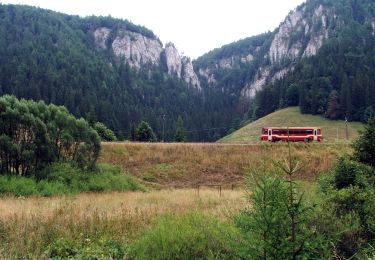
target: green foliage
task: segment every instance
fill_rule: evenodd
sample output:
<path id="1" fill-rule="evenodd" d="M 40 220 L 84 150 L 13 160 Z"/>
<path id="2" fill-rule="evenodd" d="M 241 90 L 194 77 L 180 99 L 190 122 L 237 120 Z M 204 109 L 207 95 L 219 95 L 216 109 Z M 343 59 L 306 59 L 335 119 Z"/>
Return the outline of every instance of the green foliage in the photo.
<path id="1" fill-rule="evenodd" d="M 138 126 L 137 129 L 137 141 L 144 142 L 154 142 L 157 140 L 155 135 L 152 129 L 148 123 L 144 121 L 141 121 Z"/>
<path id="2" fill-rule="evenodd" d="M 18 175 L 27 176 L 38 175 L 41 170 L 54 161 L 63 160 L 70 160 L 75 162 L 82 168 L 93 168 L 100 153 L 100 140 L 96 132 L 91 128 L 85 120 L 81 119 L 78 120 L 68 113 L 66 108 L 53 105 L 46 105 L 43 101 L 38 102 L 23 100 L 19 100 L 13 96 L 7 96 L 0 97 L 0 174 L 11 173 Z"/>
<path id="3" fill-rule="evenodd" d="M 99 134 L 100 138 L 104 141 L 115 141 L 117 140 L 116 136 L 112 130 L 106 127 L 103 123 L 97 122 L 93 125 L 94 130 Z"/>
<path id="4" fill-rule="evenodd" d="M 353 161 L 349 158 L 344 156 L 339 158 L 333 170 L 333 177 L 334 175 L 333 184 L 336 189 L 340 189 L 347 188 L 351 186 L 355 186 L 364 187 L 370 184 L 373 185 L 375 182 L 374 169 L 359 162 Z"/>
<path id="5" fill-rule="evenodd" d="M 254 170 L 250 176 L 248 188 L 251 192 L 248 199 L 251 205 L 249 209 L 243 210 L 237 218 L 237 226 L 241 229 L 244 234 L 246 242 L 240 251 L 243 258 L 250 259 L 306 259 L 327 257 L 329 255 L 324 237 L 315 233 L 312 221 L 312 208 L 308 207 L 302 196 L 298 192 L 294 182 L 290 180 L 286 181 L 278 176 L 279 172 L 272 174 L 267 172 L 261 173 Z"/>
<path id="6" fill-rule="evenodd" d="M 183 216 L 166 216 L 156 219 L 155 224 L 138 239 L 131 247 L 131 255 L 136 259 L 232 259 L 236 257 L 236 254 L 234 246 L 238 237 L 236 230 L 230 225 L 220 222 L 212 216 L 208 216 L 197 213 L 190 213 Z"/>
<path id="7" fill-rule="evenodd" d="M 179 115 L 176 125 L 176 131 L 174 140 L 177 142 L 185 142 L 186 140 L 186 134 L 185 129 L 183 123 L 182 117 L 180 116 Z"/>
<path id="8" fill-rule="evenodd" d="M 335 255 L 341 258 L 356 258 L 361 259 L 366 257 L 373 252 L 375 235 L 375 208 L 374 204 L 375 196 L 375 169 L 371 158 L 373 151 L 373 139 L 374 124 L 370 121 L 365 130 L 353 146 L 355 150 L 354 157 L 355 161 L 346 156 L 339 158 L 331 173 L 326 176 L 321 181 L 321 186 L 325 199 L 322 205 L 322 212 L 329 212 L 332 214 L 321 214 L 319 217 L 321 221 L 329 224 L 319 225 L 320 233 L 327 233 L 331 235 L 331 241 L 334 246 Z"/>
<path id="9" fill-rule="evenodd" d="M 0 176 L 0 194 L 13 194 L 17 196 L 28 196 L 33 195 L 38 193 L 36 186 L 36 182 L 34 179 L 22 177 L 10 176 Z"/>
<path id="10" fill-rule="evenodd" d="M 248 199 L 252 206 L 241 212 L 237 219 L 237 225 L 243 232 L 248 243 L 242 250 L 243 255 L 250 259 L 270 258 L 274 259 L 278 257 L 282 258 L 281 250 L 285 245 L 283 240 L 288 222 L 286 217 L 287 213 L 284 203 L 287 197 L 285 184 L 282 179 L 267 173 L 263 173 L 258 176 L 262 176 L 259 180 L 255 179 L 250 181 L 248 189 L 252 191 Z M 255 172 L 252 176 L 256 176 L 259 172 Z"/>
<path id="11" fill-rule="evenodd" d="M 62 238 L 58 238 L 50 244 L 44 254 L 49 258 L 56 259 L 72 259 L 70 258 L 79 259 L 126 259 L 128 252 L 128 247 L 123 243 L 119 241 L 105 238 L 102 238 L 97 241 L 92 241 L 89 239 L 81 238 L 78 242 L 72 239 Z"/>
<path id="12" fill-rule="evenodd" d="M 358 139 L 354 142 L 353 146 L 355 150 L 354 156 L 358 161 L 371 166 L 375 168 L 375 119 L 374 117 L 370 117 L 364 131 L 363 131 Z"/>
<path id="13" fill-rule="evenodd" d="M 37 180 L 33 178 L 16 176 L 0 176 L 0 194 L 5 195 L 26 196 L 35 195 L 48 196 L 91 191 L 95 192 L 108 191 L 131 191 L 140 190 L 144 192 L 145 188 L 129 175 L 126 174 L 121 171 L 120 167 L 104 164 L 99 164 L 97 170 L 83 170 L 69 163 L 58 162 L 52 164 L 42 171 L 45 178 L 41 180 Z"/>

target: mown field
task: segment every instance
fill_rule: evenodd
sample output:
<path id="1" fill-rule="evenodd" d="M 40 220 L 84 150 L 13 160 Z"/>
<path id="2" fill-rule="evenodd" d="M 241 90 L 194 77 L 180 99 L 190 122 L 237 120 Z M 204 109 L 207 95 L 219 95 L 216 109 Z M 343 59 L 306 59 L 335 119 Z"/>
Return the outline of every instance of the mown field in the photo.
<path id="1" fill-rule="evenodd" d="M 272 113 L 249 124 L 227 136 L 218 141 L 224 143 L 260 143 L 259 139 L 262 127 L 313 127 L 311 126 L 321 127 L 325 143 L 330 143 L 340 141 L 346 141 L 346 126 L 348 130 L 348 140 L 352 141 L 358 137 L 358 130 L 363 129 L 363 124 L 356 122 L 348 122 L 348 124 L 341 120 L 329 120 L 321 116 L 304 114 L 300 113 L 299 107 L 289 107 Z"/>
<path id="2" fill-rule="evenodd" d="M 266 143 L 253 145 L 225 144 L 197 144 L 157 143 L 125 143 L 104 143 L 100 161 L 121 166 L 126 171 L 137 178 L 147 186 L 155 188 L 171 188 L 194 187 L 200 184 L 220 184 L 228 187 L 232 185 L 242 185 L 247 172 L 253 167 L 265 169 L 273 167 L 275 162 L 283 161 L 288 153 L 288 145 L 284 143 L 270 144 Z M 292 143 L 292 155 L 298 158 L 304 166 L 298 178 L 302 180 L 313 181 L 322 173 L 330 169 L 338 155 L 351 152 L 351 146 L 341 141 L 332 144 L 316 143 Z"/>

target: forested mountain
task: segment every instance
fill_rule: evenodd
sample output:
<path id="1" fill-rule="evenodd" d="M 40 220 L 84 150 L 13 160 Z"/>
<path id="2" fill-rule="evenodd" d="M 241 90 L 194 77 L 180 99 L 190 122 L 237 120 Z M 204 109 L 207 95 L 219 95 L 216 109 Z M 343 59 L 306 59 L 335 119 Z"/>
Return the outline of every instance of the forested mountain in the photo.
<path id="1" fill-rule="evenodd" d="M 194 61 L 202 86 L 206 85 L 238 96 L 239 103 L 249 108 L 247 115 L 243 118 L 252 120 L 263 116 L 283 107 L 300 105 L 302 113 L 320 114 L 331 119 L 348 118 L 349 120 L 364 121 L 371 114 L 375 114 L 375 57 L 374 53 L 375 35 L 375 2 L 371 0 L 309 0 L 292 11 L 274 32 L 261 35 L 230 44 L 210 52 Z"/>
<path id="2" fill-rule="evenodd" d="M 149 122 L 161 140 L 163 137 L 168 141 L 174 138 L 175 127 L 178 116 L 182 117 L 190 140 L 213 140 L 226 133 L 227 129 L 218 127 L 229 126 L 235 117 L 235 100 L 218 91 L 210 89 L 202 89 L 189 58 L 180 56 L 173 44 L 169 43 L 164 47 L 159 39 L 149 30 L 126 21 L 107 17 L 92 17 L 82 18 L 26 6 L 0 5 L 0 95 L 12 94 L 20 98 L 34 99 L 65 106 L 76 116 L 93 117 L 109 126 L 120 136 L 128 137 L 131 124 L 137 124 L 142 120 Z"/>
<path id="3" fill-rule="evenodd" d="M 78 17 L 26 6 L 0 5 L 0 95 L 13 94 L 20 98 L 34 99 L 65 106 L 73 115 L 93 118 L 106 124 L 120 137 L 129 137 L 131 128 L 143 120 L 150 124 L 159 139 L 173 140 L 177 119 L 181 116 L 189 141 L 208 141 L 215 140 L 240 126 L 240 122 L 256 119 L 283 107 L 299 105 L 304 113 L 319 114 L 331 119 L 365 120 L 375 110 L 375 2 L 371 0 L 309 0 L 291 12 L 275 31 L 241 40 L 211 51 L 194 61 L 181 55 L 172 43 L 163 44 L 153 32 L 146 28 L 132 24 L 128 21 L 105 17 Z"/>

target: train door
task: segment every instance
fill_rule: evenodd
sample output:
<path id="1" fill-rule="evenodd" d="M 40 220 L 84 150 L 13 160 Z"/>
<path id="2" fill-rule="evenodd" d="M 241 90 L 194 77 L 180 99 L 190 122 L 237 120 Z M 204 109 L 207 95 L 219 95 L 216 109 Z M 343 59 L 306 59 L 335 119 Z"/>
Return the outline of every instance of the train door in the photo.
<path id="1" fill-rule="evenodd" d="M 268 141 L 272 141 L 272 130 L 270 129 L 268 129 Z"/>
<path id="2" fill-rule="evenodd" d="M 317 141 L 318 140 L 317 133 L 317 129 L 314 129 L 314 141 Z"/>

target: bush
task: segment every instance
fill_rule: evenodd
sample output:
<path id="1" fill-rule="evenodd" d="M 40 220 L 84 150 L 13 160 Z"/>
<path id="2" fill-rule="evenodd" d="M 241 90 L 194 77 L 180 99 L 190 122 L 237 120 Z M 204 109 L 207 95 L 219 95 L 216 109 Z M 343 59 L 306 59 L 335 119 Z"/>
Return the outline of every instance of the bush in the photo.
<path id="1" fill-rule="evenodd" d="M 339 158 L 336 164 L 333 169 L 333 184 L 337 190 L 338 189 L 346 188 L 350 186 L 358 186 L 362 188 L 368 185 L 368 181 L 373 183 L 375 181 L 374 170 L 373 168 L 352 160 L 348 156 L 344 156 Z"/>
<path id="2" fill-rule="evenodd" d="M 105 191 L 126 191 L 145 190 L 145 188 L 132 177 L 122 172 L 120 167 L 104 164 L 100 164 L 97 169 L 91 171 L 82 169 L 73 165 L 70 163 L 59 162 L 53 164 L 46 168 L 42 174 L 48 177 L 37 180 L 30 178 L 18 176 L 0 176 L 0 194 L 4 194 L 20 196 L 39 195 L 46 196 L 59 195 L 69 193 L 85 192 L 90 191 L 96 192 Z"/>
<path id="3" fill-rule="evenodd" d="M 117 138 L 113 131 L 107 127 L 107 126 L 100 122 L 96 122 L 93 127 L 94 129 L 99 135 L 102 141 L 116 141 L 117 139 Z"/>
<path id="4" fill-rule="evenodd" d="M 355 257 L 360 259 L 365 257 L 359 256 L 367 254 L 367 251 L 375 239 L 375 208 L 374 204 L 375 196 L 375 169 L 372 167 L 351 159 L 347 155 L 338 159 L 336 164 L 330 173 L 326 174 L 320 181 L 321 190 L 323 191 L 324 202 L 322 204 L 322 213 L 318 218 L 321 225 L 318 225 L 319 233 L 330 235 L 330 242 L 334 245 L 335 255 L 344 258 L 348 258 Z M 330 214 L 325 213 L 330 211 Z"/>
<path id="5" fill-rule="evenodd" d="M 36 187 L 36 182 L 35 180 L 31 178 L 11 176 L 0 176 L 0 194 L 12 194 L 18 196 L 28 196 L 33 195 L 38 193 L 38 191 Z"/>
<path id="6" fill-rule="evenodd" d="M 375 119 L 374 117 L 370 117 L 366 126 L 365 125 L 365 130 L 361 133 L 359 138 L 354 142 L 353 146 L 355 150 L 354 155 L 357 161 L 361 162 L 370 166 L 375 167 Z"/>
<path id="7" fill-rule="evenodd" d="M 198 213 L 190 213 L 183 216 L 165 216 L 157 219 L 153 227 L 142 235 L 131 247 L 131 255 L 137 259 L 228 259 L 232 259 L 236 257 L 234 244 L 238 235 L 233 226 L 220 222 L 213 217 L 208 216 Z"/>
<path id="8" fill-rule="evenodd" d="M 59 259 L 126 259 L 128 252 L 128 248 L 125 244 L 121 242 L 116 240 L 112 240 L 104 238 L 93 241 L 89 239 L 80 238 L 77 242 L 73 239 L 59 238 L 49 245 L 48 246 L 45 254 L 48 258 Z"/>

